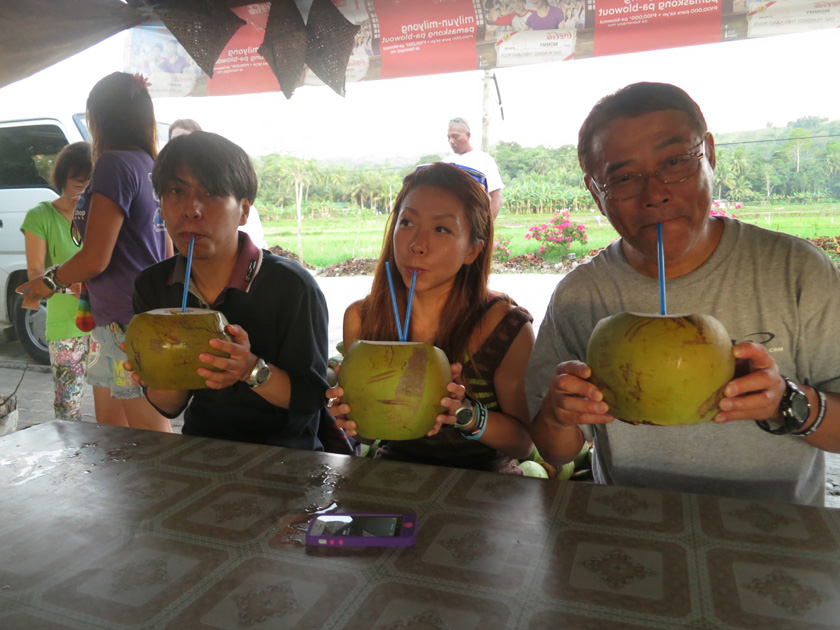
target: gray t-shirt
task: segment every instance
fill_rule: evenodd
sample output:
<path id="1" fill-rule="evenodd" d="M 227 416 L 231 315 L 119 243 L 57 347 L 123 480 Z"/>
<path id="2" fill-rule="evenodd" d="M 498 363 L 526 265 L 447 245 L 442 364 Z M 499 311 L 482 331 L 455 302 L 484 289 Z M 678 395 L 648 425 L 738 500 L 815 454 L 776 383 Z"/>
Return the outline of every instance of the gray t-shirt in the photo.
<path id="1" fill-rule="evenodd" d="M 782 374 L 826 392 L 840 392 L 840 274 L 824 254 L 804 240 L 725 218 L 720 244 L 706 262 L 692 273 L 666 282 L 668 313 L 673 314 L 708 313 L 721 321 L 735 342 L 753 341 L 765 344 Z M 600 483 L 817 505 L 824 503 L 825 462 L 823 452 L 794 436 L 774 436 L 763 431 L 749 420 L 718 425 L 714 423 L 677 427 L 636 426 L 621 422 L 581 427 L 588 438 L 596 440 L 595 476 Z M 640 275 L 628 264 L 617 240 L 591 261 L 575 269 L 558 284 L 541 325 L 527 373 L 526 388 L 532 417 L 539 409 L 556 365 L 563 360 L 585 360 L 587 342 L 595 325 L 601 318 L 620 312 L 659 313 L 659 281 Z"/>

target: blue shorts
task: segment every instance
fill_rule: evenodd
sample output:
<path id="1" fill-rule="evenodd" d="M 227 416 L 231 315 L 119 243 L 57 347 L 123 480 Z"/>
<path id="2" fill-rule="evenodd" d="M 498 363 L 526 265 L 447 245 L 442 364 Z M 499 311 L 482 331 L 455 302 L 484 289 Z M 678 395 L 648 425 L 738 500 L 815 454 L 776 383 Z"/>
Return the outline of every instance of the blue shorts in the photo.
<path id="1" fill-rule="evenodd" d="M 87 378 L 88 383 L 94 387 L 105 387 L 109 389 L 111 397 L 115 399 L 124 399 L 143 398 L 144 394 L 141 387 L 132 379 L 130 374 L 124 369 L 123 364 L 128 358 L 119 345 L 125 340 L 124 327 L 118 323 L 113 323 L 107 326 L 97 326 L 91 331 L 90 340 L 90 349 L 88 355 Z"/>

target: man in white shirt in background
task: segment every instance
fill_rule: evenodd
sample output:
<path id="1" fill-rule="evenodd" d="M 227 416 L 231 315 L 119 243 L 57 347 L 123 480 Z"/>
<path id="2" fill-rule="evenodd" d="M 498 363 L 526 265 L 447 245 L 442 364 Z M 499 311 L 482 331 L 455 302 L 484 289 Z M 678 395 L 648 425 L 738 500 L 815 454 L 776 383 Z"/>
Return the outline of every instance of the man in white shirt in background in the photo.
<path id="1" fill-rule="evenodd" d="M 504 186 L 496 163 L 492 156 L 482 151 L 473 149 L 470 143 L 470 129 L 466 119 L 457 117 L 450 120 L 447 134 L 447 138 L 454 155 L 448 156 L 441 161 L 469 167 L 481 172 L 486 176 L 491 209 L 494 220 L 498 214 L 502 201 L 502 190 Z"/>

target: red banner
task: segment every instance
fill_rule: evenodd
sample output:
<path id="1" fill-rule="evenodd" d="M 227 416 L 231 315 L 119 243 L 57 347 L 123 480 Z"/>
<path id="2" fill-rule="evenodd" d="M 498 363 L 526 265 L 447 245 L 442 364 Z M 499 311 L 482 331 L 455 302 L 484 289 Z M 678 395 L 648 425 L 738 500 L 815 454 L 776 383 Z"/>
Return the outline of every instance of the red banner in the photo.
<path id="1" fill-rule="evenodd" d="M 212 79 L 207 80 L 207 95 L 228 95 L 277 91 L 280 87 L 277 80 L 266 61 L 258 52 L 264 38 L 270 3 L 265 2 L 230 9 L 246 22 L 233 36 L 221 54 L 215 65 Z"/>
<path id="2" fill-rule="evenodd" d="M 331 0 L 347 21 L 358 27 L 346 69 L 346 82 L 453 72 L 679 47 L 822 28 L 836 28 L 840 22 L 840 0 L 589 0 L 548 0 L 544 3 L 522 0 L 501 3 L 497 0 Z M 228 42 L 215 65 L 213 79 L 208 79 L 164 26 L 147 26 L 133 29 L 133 36 L 127 45 L 125 70 L 149 77 L 153 96 L 220 95 L 279 91 L 277 80 L 258 51 L 264 38 L 270 2 L 260 2 L 231 9 L 246 22 Z M 293 0 L 307 25 L 312 0 Z M 307 68 L 304 84 L 320 84 L 320 79 Z"/>
<path id="3" fill-rule="evenodd" d="M 595 7 L 594 55 L 598 56 L 703 44 L 721 41 L 721 0 L 659 0 L 652 2 L 641 0 L 598 0 Z"/>
<path id="4" fill-rule="evenodd" d="M 472 0 L 373 0 L 372 3 L 379 27 L 379 49 L 382 64 L 381 77 L 386 78 L 428 74 L 430 67 L 439 73 L 473 70 L 477 68 L 476 37 L 484 25 L 477 16 Z"/>

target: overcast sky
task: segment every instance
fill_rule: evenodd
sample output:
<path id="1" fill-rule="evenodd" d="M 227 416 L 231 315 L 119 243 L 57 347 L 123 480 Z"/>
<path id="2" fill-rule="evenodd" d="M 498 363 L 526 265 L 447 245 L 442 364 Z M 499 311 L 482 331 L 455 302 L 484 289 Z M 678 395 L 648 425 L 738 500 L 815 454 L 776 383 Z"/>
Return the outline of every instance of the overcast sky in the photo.
<path id="1" fill-rule="evenodd" d="M 836 77 L 836 65 L 840 55 L 840 28 L 792 35 L 556 63 L 496 69 L 504 110 L 504 121 L 497 105 L 491 111 L 491 142 L 514 141 L 526 146 L 574 144 L 580 124 L 597 99 L 629 83 L 642 80 L 670 81 L 686 89 L 700 104 L 713 133 L 763 128 L 769 123 L 779 126 L 808 114 L 840 120 L 840 89 Z M 183 116 L 197 119 L 205 129 L 225 135 L 256 156 L 275 152 L 319 159 L 358 159 L 382 161 L 407 156 L 449 152 L 445 137 L 447 119 L 456 116 L 466 117 L 472 123 L 474 147 L 480 144 L 483 71 L 348 84 L 345 99 L 325 87 L 300 87 L 289 102 L 281 93 L 220 97 L 156 99 L 157 118 L 165 123 Z M 55 66 L 0 90 L 0 117 L 28 112 L 44 114 L 62 106 L 81 112 L 89 89 L 100 77 L 121 68 L 125 34 L 120 34 Z"/>

